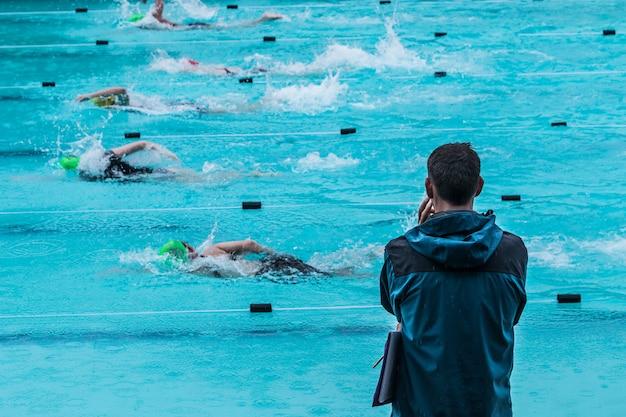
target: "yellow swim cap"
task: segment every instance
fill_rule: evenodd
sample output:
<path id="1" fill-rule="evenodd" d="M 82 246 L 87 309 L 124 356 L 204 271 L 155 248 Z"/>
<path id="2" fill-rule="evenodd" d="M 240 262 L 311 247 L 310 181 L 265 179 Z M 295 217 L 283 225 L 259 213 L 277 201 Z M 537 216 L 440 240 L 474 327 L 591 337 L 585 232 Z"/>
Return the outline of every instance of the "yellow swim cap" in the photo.
<path id="1" fill-rule="evenodd" d="M 105 96 L 99 96 L 91 98 L 91 102 L 95 105 L 99 107 L 105 107 L 112 106 L 116 104 L 116 99 L 114 95 L 107 95 Z"/>

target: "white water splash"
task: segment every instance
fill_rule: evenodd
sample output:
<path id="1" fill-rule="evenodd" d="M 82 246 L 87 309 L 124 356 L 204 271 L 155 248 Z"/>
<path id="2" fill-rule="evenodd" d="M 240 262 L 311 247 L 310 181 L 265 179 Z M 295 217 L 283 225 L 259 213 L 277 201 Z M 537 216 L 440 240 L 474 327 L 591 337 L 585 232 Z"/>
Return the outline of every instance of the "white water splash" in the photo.
<path id="1" fill-rule="evenodd" d="M 553 268 L 567 268 L 572 266 L 571 258 L 565 247 L 565 243 L 561 240 L 554 238 L 542 239 L 544 238 L 533 238 L 527 239 L 526 243 L 528 250 L 528 257 L 531 265 L 541 266 L 545 266 Z"/>
<path id="2" fill-rule="evenodd" d="M 604 254 L 622 263 L 626 263 L 626 237 L 617 235 L 611 235 L 611 236 L 601 239 L 585 241 L 579 241 L 578 245 L 585 250 Z"/>
<path id="3" fill-rule="evenodd" d="M 358 165 L 360 161 L 352 158 L 348 155 L 342 158 L 333 153 L 329 153 L 326 157 L 321 156 L 319 152 L 315 151 L 309 153 L 304 157 L 297 160 L 293 169 L 295 172 L 302 173 L 312 171 L 333 171 Z M 288 159 L 284 162 L 292 163 L 292 159 Z"/>
<path id="4" fill-rule="evenodd" d="M 356 273 L 366 273 L 370 272 L 376 262 L 381 261 L 384 254 L 384 246 L 372 244 L 364 246 L 357 244 L 351 247 L 342 248 L 334 252 L 325 254 L 316 253 L 309 259 L 308 263 L 318 269 L 330 273 L 340 275 L 353 275 Z"/>
<path id="5" fill-rule="evenodd" d="M 330 73 L 320 84 L 293 85 L 277 89 L 268 84 L 265 95 L 260 102 L 270 108 L 285 111 L 289 111 L 310 114 L 316 114 L 321 112 L 335 109 L 338 101 L 341 95 L 346 93 L 348 89 L 348 85 L 340 83 L 339 76 L 338 72 L 334 74 Z"/>
<path id="6" fill-rule="evenodd" d="M 400 225 L 402 230 L 406 232 L 416 227 L 419 223 L 419 215 L 417 207 L 415 210 L 408 213 L 404 213 L 400 221 Z"/>
<path id="7" fill-rule="evenodd" d="M 182 8 L 188 17 L 205 20 L 209 20 L 214 18 L 218 12 L 217 8 L 212 8 L 205 5 L 202 1 L 198 0 L 175 0 L 174 4 L 176 4 Z"/>
<path id="8" fill-rule="evenodd" d="M 269 58 L 261 55 L 254 55 L 246 58 L 246 61 L 256 60 L 262 67 L 267 67 L 273 72 L 294 75 L 323 72 L 332 69 L 339 69 L 343 68 L 354 69 L 370 68 L 379 71 L 391 69 L 421 70 L 425 68 L 425 62 L 415 52 L 405 49 L 390 23 L 386 23 L 387 32 L 385 37 L 379 40 L 374 53 L 368 52 L 358 47 L 334 43 L 328 46 L 324 52 L 317 56 L 311 63 L 295 62 L 287 63 L 271 62 Z"/>

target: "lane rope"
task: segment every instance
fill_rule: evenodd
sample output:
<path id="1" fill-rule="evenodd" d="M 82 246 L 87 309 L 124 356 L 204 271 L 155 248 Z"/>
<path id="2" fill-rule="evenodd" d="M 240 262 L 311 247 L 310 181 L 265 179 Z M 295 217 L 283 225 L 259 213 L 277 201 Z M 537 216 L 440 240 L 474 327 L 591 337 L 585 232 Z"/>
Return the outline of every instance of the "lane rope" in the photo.
<path id="1" fill-rule="evenodd" d="M 75 318 L 104 317 L 121 317 L 144 316 L 160 316 L 183 315 L 227 314 L 236 313 L 250 313 L 250 308 L 234 308 L 232 309 L 203 309 L 181 310 L 157 310 L 135 311 L 109 312 L 89 312 L 67 313 L 16 314 L 6 314 L 0 315 L 0 320 L 42 319 Z M 315 306 L 293 307 L 272 307 L 272 312 L 309 311 L 328 311 L 351 310 L 378 309 L 383 308 L 379 305 L 346 305 L 344 306 Z"/>
<path id="2" fill-rule="evenodd" d="M 21 49 L 35 49 L 58 48 L 77 48 L 88 47 L 101 48 L 99 50 L 105 49 L 116 46 L 131 47 L 150 45 L 205 44 L 242 43 L 256 43 L 254 42 L 264 43 L 262 38 L 256 39 L 224 39 L 200 40 L 144 41 L 140 42 L 132 41 L 117 41 L 109 40 L 107 45 L 96 45 L 96 41 L 90 42 L 67 43 L 61 44 L 24 44 L 0 45 L 0 50 Z M 283 42 L 294 43 L 316 41 L 320 41 L 320 38 L 277 38 L 277 43 Z M 347 36 L 345 37 L 333 37 L 332 40 L 344 41 L 361 40 L 371 39 L 371 36 Z M 324 42 L 328 39 L 322 39 Z"/>
<path id="3" fill-rule="evenodd" d="M 472 74 L 448 72 L 446 76 L 454 78 L 456 77 L 465 78 L 496 78 L 509 76 L 523 78 L 579 77 L 584 77 L 620 75 L 626 75 L 626 70 L 590 70 L 588 71 L 570 71 L 536 72 L 500 73 L 484 73 Z M 377 79 L 388 80 L 419 80 L 433 77 L 431 72 L 413 75 L 383 76 L 377 76 Z M 215 78 L 210 81 L 187 81 L 175 84 L 179 86 L 206 86 L 215 81 L 238 81 L 239 77 L 224 77 L 220 78 Z M 17 89 L 39 89 L 43 88 L 41 82 L 27 83 L 29 84 L 0 86 L 0 89 L 6 90 Z M 57 81 L 56 86 L 49 89 L 52 91 L 69 87 L 76 88 L 77 84 L 73 82 Z M 264 77 L 260 78 L 251 75 L 253 82 L 251 84 L 266 85 L 268 83 Z M 340 81 L 344 81 L 359 82 L 364 79 L 349 76 L 347 77 L 340 77 Z M 301 77 L 301 75 L 278 74 L 280 77 L 291 78 Z M 313 82 L 322 81 L 320 80 L 302 77 L 302 81 Z"/>
<path id="4" fill-rule="evenodd" d="M 207 206 L 185 207 L 168 207 L 156 208 L 152 207 L 136 208 L 106 209 L 87 209 L 65 210 L 36 210 L 14 211 L 0 211 L 0 216 L 40 215 L 59 214 L 104 214 L 127 213 L 162 212 L 184 212 L 199 211 L 222 210 L 242 210 L 241 204 L 229 206 Z M 341 206 L 353 208 L 366 207 L 409 207 L 416 206 L 419 202 L 374 202 L 372 203 L 347 203 L 341 204 Z M 303 203 L 299 204 L 278 204 L 262 205 L 266 209 L 302 208 L 305 207 L 318 207 L 324 203 Z M 335 203 L 330 205 L 337 206 Z"/>
<path id="5" fill-rule="evenodd" d="M 87 15 L 91 13 L 119 13 L 119 9 L 88 9 L 87 13 L 78 13 L 74 10 L 52 11 L 37 10 L 31 11 L 22 11 L 0 12 L 0 16 L 18 16 L 41 15 L 59 15 L 68 14 Z M 293 4 L 276 6 L 262 5 L 239 5 L 238 10 L 260 10 L 273 9 L 277 10 L 284 9 L 305 9 L 309 8 L 313 9 L 338 8 L 338 4 L 326 3 L 316 3 L 306 4 Z M 443 4 L 448 5 L 457 5 L 459 2 L 451 0 L 445 1 L 424 1 L 417 4 L 403 5 L 407 8 L 406 6 L 434 6 L 439 7 Z M 478 2 L 465 2 L 464 6 L 477 4 L 481 6 L 485 4 L 512 4 L 511 0 L 482 0 Z M 354 3 L 357 6 L 348 7 L 342 6 L 343 10 L 347 9 L 352 11 L 363 10 L 370 10 L 375 9 L 378 4 L 373 4 L 370 6 L 363 6 L 356 2 Z"/>

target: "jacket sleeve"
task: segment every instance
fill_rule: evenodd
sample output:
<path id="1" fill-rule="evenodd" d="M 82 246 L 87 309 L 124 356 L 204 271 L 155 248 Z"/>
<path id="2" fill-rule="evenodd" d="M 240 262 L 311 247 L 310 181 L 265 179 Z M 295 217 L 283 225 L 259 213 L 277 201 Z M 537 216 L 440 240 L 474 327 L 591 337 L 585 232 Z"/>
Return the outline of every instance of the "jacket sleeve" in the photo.
<path id="1" fill-rule="evenodd" d="M 520 281 L 520 299 L 514 320 L 513 325 L 515 325 L 519 322 L 527 301 L 526 291 L 525 288 L 527 271 L 528 255 L 527 250 L 525 246 L 522 241 L 523 252 L 520 261 L 521 278 Z"/>
<path id="2" fill-rule="evenodd" d="M 380 292 L 381 304 L 389 313 L 394 314 L 394 313 L 390 298 L 390 289 L 389 280 L 393 278 L 392 268 L 389 268 L 390 261 L 387 255 L 387 253 L 385 250 L 385 258 L 384 263 L 381 270 L 380 277 Z M 391 271 L 391 277 L 389 276 Z"/>

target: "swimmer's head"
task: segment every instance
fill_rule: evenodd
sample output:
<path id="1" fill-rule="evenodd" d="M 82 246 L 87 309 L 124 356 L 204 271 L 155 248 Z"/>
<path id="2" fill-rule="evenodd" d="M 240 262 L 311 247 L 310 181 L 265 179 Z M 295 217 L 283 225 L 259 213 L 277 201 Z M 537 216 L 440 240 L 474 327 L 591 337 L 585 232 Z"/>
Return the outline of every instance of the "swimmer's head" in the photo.
<path id="1" fill-rule="evenodd" d="M 196 257 L 197 255 L 194 248 L 186 242 L 179 240 L 170 240 L 162 246 L 159 250 L 159 256 L 167 256 L 175 259 L 181 262 L 185 262 L 190 260 Z"/>
<path id="2" fill-rule="evenodd" d="M 115 96 L 111 95 L 107 95 L 105 96 L 97 96 L 90 99 L 93 104 L 98 107 L 107 107 L 115 105 L 116 101 L 116 100 Z"/>
<path id="3" fill-rule="evenodd" d="M 73 170 L 77 168 L 79 164 L 80 160 L 80 158 L 76 156 L 70 155 L 63 155 L 59 160 L 59 165 L 63 168 L 67 170 Z"/>
<path id="4" fill-rule="evenodd" d="M 141 20 L 145 17 L 145 15 L 141 13 L 133 13 L 128 19 L 129 22 L 134 23 L 135 23 Z"/>

